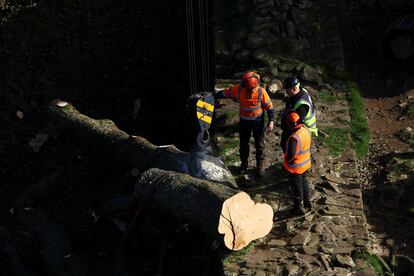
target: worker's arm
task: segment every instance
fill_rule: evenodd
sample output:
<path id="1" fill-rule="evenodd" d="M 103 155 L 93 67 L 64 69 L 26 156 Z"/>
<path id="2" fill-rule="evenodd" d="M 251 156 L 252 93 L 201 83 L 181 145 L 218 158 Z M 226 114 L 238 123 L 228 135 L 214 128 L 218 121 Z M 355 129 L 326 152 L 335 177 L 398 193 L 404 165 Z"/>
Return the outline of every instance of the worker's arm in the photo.
<path id="1" fill-rule="evenodd" d="M 237 94 L 237 89 L 236 87 L 237 85 L 233 86 L 230 86 L 227 88 L 223 90 L 218 91 L 214 96 L 215 99 L 230 98 L 235 98 L 237 97 L 236 92 Z"/>
<path id="2" fill-rule="evenodd" d="M 309 110 L 309 106 L 305 104 L 300 105 L 295 111 L 300 117 L 302 122 L 303 121 L 304 121 L 307 114 Z"/>
<path id="3" fill-rule="evenodd" d="M 292 164 L 297 151 L 297 143 L 296 139 L 292 138 L 288 140 L 287 151 L 287 155 L 286 159 L 288 162 L 288 163 Z"/>
<path id="4" fill-rule="evenodd" d="M 261 102 L 262 100 L 262 109 L 263 107 L 266 111 L 268 116 L 269 121 L 267 126 L 266 128 L 268 132 L 269 132 L 273 131 L 274 127 L 274 113 L 273 104 L 266 90 L 263 91 Z"/>

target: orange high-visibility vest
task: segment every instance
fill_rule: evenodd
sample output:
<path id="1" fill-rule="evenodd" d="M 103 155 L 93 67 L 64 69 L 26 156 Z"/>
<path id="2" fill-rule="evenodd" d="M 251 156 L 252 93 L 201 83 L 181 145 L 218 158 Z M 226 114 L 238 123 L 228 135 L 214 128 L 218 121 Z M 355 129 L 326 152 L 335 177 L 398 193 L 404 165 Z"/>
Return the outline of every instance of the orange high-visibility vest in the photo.
<path id="1" fill-rule="evenodd" d="M 257 120 L 262 114 L 263 110 L 273 109 L 273 105 L 267 92 L 265 89 L 259 86 L 254 89 L 250 98 L 246 98 L 247 90 L 238 84 L 225 89 L 224 93 L 223 93 L 225 97 L 229 97 L 234 98 L 239 102 L 239 108 L 240 118 L 246 120 Z"/>
<path id="2" fill-rule="evenodd" d="M 308 170 L 311 166 L 311 157 L 310 153 L 311 139 L 311 134 L 309 130 L 305 127 L 301 127 L 288 138 L 286 144 L 288 148 L 289 139 L 295 139 L 297 143 L 296 144 L 295 154 L 291 160 L 287 160 L 287 153 L 285 153 L 283 165 L 285 169 L 291 173 L 296 174 L 302 174 Z"/>

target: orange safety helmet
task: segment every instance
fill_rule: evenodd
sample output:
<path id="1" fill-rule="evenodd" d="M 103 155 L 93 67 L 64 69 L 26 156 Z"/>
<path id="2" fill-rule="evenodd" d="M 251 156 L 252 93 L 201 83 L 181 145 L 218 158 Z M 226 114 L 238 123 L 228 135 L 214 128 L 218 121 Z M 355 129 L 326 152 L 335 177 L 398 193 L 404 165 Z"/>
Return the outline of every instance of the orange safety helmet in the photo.
<path id="1" fill-rule="evenodd" d="M 251 71 L 247 71 L 249 72 L 244 73 L 241 80 L 241 87 L 249 89 L 253 89 L 257 87 L 260 83 L 260 76 L 257 74 Z"/>
<path id="2" fill-rule="evenodd" d="M 303 126 L 303 123 L 299 115 L 295 112 L 290 112 L 286 117 L 286 119 L 287 123 L 290 128 L 290 129 L 294 130 L 298 129 Z"/>

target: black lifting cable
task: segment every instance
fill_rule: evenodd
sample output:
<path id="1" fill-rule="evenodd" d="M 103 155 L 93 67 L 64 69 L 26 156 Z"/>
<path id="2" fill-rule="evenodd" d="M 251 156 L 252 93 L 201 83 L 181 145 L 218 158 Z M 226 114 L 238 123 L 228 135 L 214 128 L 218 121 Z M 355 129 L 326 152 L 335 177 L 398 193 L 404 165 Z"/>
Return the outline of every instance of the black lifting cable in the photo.
<path id="1" fill-rule="evenodd" d="M 205 61 L 204 42 L 204 26 L 203 13 L 202 0 L 198 0 L 198 6 L 199 22 L 199 26 L 200 46 L 201 66 L 202 87 L 202 91 L 205 91 L 205 70 L 204 72 L 205 66 Z"/>
<path id="2" fill-rule="evenodd" d="M 209 82 L 209 66 L 209 47 L 208 24 L 208 4 L 207 0 L 198 0 L 199 12 L 199 17 L 200 37 L 201 59 L 201 65 L 202 81 L 203 85 L 202 87 L 203 91 L 209 91 L 210 87 Z"/>
<path id="3" fill-rule="evenodd" d="M 200 69 L 202 85 L 202 91 L 210 91 L 210 57 L 208 15 L 208 0 L 198 0 L 199 31 L 200 59 Z M 187 29 L 189 68 L 190 90 L 191 88 L 190 94 L 197 92 L 197 75 L 196 52 L 194 25 L 194 15 L 193 0 L 186 0 L 186 9 Z"/>
<path id="4" fill-rule="evenodd" d="M 209 30 L 209 25 L 208 0 L 205 0 L 205 21 L 204 21 L 206 25 L 205 36 L 206 34 L 206 49 L 207 63 L 206 61 L 207 66 L 206 70 L 207 74 L 207 91 L 211 91 L 212 89 L 210 86 L 210 53 Z"/>
<path id="5" fill-rule="evenodd" d="M 193 5 L 192 0 L 186 0 L 186 8 L 187 30 L 187 41 L 189 68 L 190 91 L 190 95 L 191 94 L 195 93 L 197 89 L 196 78 L 196 68 L 195 53 L 194 32 L 193 9 Z"/>

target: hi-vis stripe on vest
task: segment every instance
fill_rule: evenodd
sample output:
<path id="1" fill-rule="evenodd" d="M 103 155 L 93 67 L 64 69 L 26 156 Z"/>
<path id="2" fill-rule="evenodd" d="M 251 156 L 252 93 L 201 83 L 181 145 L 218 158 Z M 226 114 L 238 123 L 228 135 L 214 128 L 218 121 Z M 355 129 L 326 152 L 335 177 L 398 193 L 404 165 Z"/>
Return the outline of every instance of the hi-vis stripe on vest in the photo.
<path id="1" fill-rule="evenodd" d="M 303 96 L 296 101 L 293 105 L 293 109 L 295 110 L 301 105 L 307 105 L 309 108 L 308 112 L 305 117 L 304 120 L 304 124 L 311 132 L 315 137 L 318 137 L 318 130 L 316 126 L 316 119 L 314 107 L 310 96 L 306 89 L 302 88 L 304 91 Z"/>
<path id="2" fill-rule="evenodd" d="M 197 103 L 197 118 L 202 121 L 208 124 L 211 124 L 214 110 L 214 105 L 201 100 L 198 100 Z"/>
<path id="3" fill-rule="evenodd" d="M 245 88 L 244 88 L 239 85 L 234 85 L 224 90 L 223 94 L 225 97 L 229 97 L 233 98 L 239 102 L 239 109 L 240 119 L 253 121 L 258 120 L 262 118 L 263 110 L 273 109 L 273 105 L 265 89 L 259 86 L 252 91 L 251 97 L 247 98 L 246 96 L 247 92 Z"/>
<path id="4" fill-rule="evenodd" d="M 252 96 L 252 97 L 251 101 L 245 98 L 241 100 L 241 88 L 239 85 L 237 99 L 240 103 L 240 118 L 246 120 L 257 120 L 262 114 L 262 105 L 261 100 L 262 94 L 263 92 L 261 87 L 258 88 L 257 98 L 256 98 Z"/>
<path id="5" fill-rule="evenodd" d="M 286 144 L 288 145 L 290 139 L 295 139 L 297 142 L 295 151 L 295 155 L 293 156 L 292 160 L 287 160 L 287 154 L 286 152 L 283 164 L 285 169 L 291 173 L 296 174 L 302 174 L 308 170 L 311 166 L 311 157 L 310 153 L 311 141 L 311 134 L 309 129 L 305 127 L 301 127 L 301 128 L 291 135 L 287 140 Z"/>

